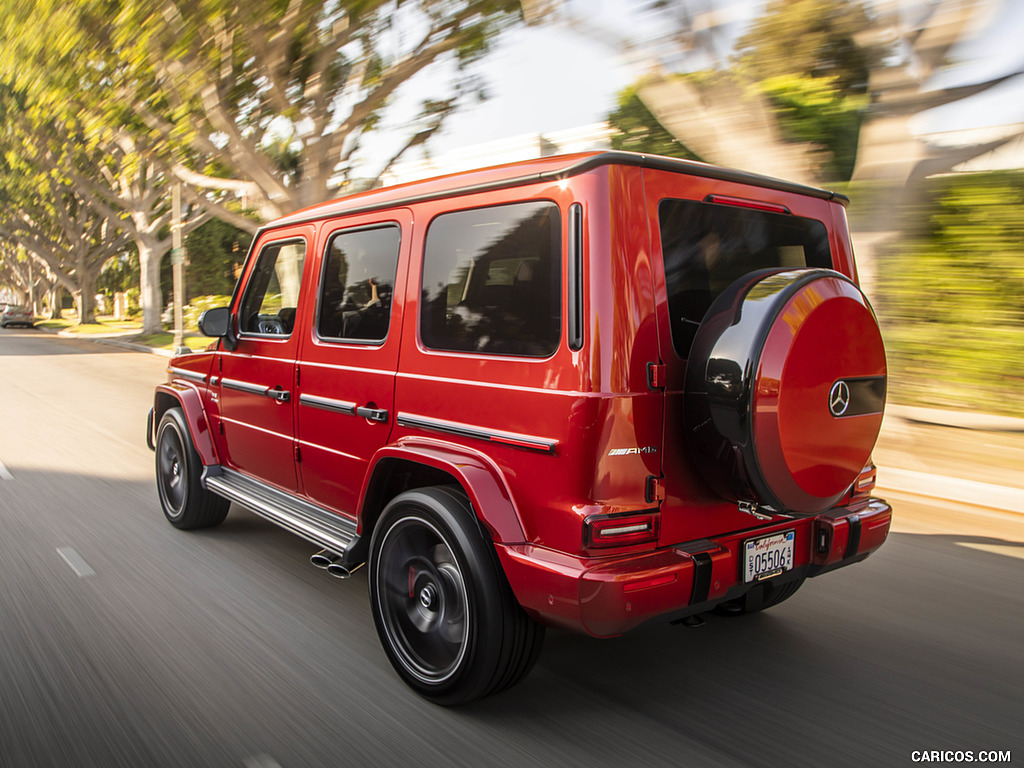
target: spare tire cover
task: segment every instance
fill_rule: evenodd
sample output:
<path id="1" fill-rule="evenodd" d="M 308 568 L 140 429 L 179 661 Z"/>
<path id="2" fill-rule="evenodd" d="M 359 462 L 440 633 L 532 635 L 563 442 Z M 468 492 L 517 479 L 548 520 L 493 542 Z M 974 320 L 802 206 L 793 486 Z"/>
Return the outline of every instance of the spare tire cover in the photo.
<path id="1" fill-rule="evenodd" d="M 726 499 L 758 505 L 779 513 L 813 515 L 831 507 L 847 492 L 868 461 L 880 429 L 886 389 L 886 363 L 881 335 L 871 305 L 856 285 L 840 273 L 822 269 L 755 271 L 732 284 L 713 302 L 695 336 L 687 366 L 685 386 L 687 440 L 693 460 L 709 484 Z"/>

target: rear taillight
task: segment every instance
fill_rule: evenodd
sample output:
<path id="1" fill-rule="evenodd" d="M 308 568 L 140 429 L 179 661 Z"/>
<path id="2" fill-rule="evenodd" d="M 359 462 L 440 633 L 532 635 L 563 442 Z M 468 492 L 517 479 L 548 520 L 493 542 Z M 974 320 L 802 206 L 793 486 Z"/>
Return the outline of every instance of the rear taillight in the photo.
<path id="1" fill-rule="evenodd" d="M 852 491 L 853 497 L 867 496 L 875 488 L 877 480 L 877 468 L 873 463 L 869 463 L 863 469 L 854 484 Z"/>
<path id="2" fill-rule="evenodd" d="M 657 541 L 659 531 L 659 514 L 655 511 L 604 515 L 592 515 L 584 520 L 584 546 L 600 548 L 627 546 Z"/>

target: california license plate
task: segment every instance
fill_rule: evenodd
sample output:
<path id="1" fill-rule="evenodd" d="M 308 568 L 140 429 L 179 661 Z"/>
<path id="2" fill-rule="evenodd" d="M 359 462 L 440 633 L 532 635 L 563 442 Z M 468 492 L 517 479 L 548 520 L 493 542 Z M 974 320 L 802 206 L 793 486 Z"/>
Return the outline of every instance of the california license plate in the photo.
<path id="1" fill-rule="evenodd" d="M 793 569 L 795 531 L 789 531 L 782 533 L 746 541 L 744 545 L 745 549 L 744 578 L 745 583 L 769 578 Z"/>

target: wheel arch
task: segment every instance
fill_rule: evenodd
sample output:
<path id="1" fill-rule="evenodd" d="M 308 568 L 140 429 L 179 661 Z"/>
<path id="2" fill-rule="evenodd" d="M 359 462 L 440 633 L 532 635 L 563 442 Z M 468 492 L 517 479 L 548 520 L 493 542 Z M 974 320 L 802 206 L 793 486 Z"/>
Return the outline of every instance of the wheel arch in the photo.
<path id="1" fill-rule="evenodd" d="M 390 500 L 402 492 L 415 488 L 447 484 L 459 486 L 469 499 L 483 534 L 494 543 L 519 543 L 527 540 L 521 517 L 499 468 L 486 456 L 463 446 L 425 438 L 409 438 L 379 450 L 372 461 L 372 469 L 366 476 L 360 498 L 360 541 L 367 545 L 377 521 Z"/>
<path id="2" fill-rule="evenodd" d="M 152 422 L 153 434 L 149 437 L 155 442 L 155 432 L 164 414 L 170 408 L 177 407 L 182 410 L 192 441 L 203 465 L 207 466 L 219 463 L 209 426 L 202 403 L 202 398 L 197 389 L 177 382 L 157 386 L 154 398 L 154 410 Z"/>

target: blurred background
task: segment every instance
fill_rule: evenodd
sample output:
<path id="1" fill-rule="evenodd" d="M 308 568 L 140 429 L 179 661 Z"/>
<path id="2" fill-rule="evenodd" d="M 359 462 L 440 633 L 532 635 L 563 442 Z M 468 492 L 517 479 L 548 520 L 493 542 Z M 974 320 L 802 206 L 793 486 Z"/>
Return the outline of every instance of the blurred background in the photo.
<path id="1" fill-rule="evenodd" d="M 851 197 L 850 219 L 864 285 L 881 318 L 890 352 L 892 402 L 1024 416 L 1024 205 L 1024 46 L 1024 4 L 1007 0 L 485 0 L 360 3 L 314 0 L 150 4 L 128 0 L 2 0 L 0 71 L 0 195 L 0 300 L 27 303 L 58 328 L 116 315 L 120 329 L 157 337 L 170 317 L 170 187 L 180 183 L 185 195 L 187 322 L 229 293 L 252 233 L 262 220 L 359 189 L 541 155 L 612 147 L 689 158 L 840 190 Z"/>

